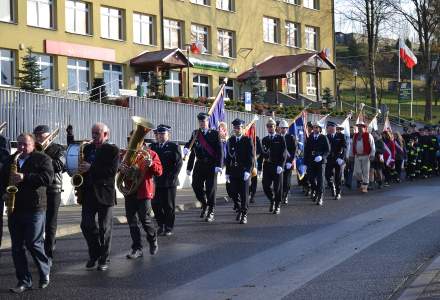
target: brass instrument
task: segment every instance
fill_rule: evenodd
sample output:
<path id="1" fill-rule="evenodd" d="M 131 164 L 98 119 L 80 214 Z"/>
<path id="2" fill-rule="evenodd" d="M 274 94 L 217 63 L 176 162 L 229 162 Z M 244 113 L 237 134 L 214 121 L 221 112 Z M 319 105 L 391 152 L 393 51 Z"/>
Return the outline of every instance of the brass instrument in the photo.
<path id="1" fill-rule="evenodd" d="M 118 171 L 116 178 L 116 184 L 121 193 L 125 196 L 135 193 L 142 182 L 144 175 L 136 164 L 135 162 L 142 156 L 144 160 L 151 160 L 151 157 L 148 151 L 142 149 L 144 138 L 147 133 L 153 129 L 153 125 L 144 118 L 137 116 L 133 116 L 132 119 L 134 123 L 134 130 L 129 142 L 121 164 L 127 167 L 129 169 L 124 172 Z"/>
<path id="2" fill-rule="evenodd" d="M 7 122 L 4 122 L 0 124 L 0 135 L 5 128 L 6 128 Z"/>
<path id="3" fill-rule="evenodd" d="M 73 174 L 71 178 L 71 183 L 75 190 L 75 194 L 77 197 L 77 203 L 81 205 L 82 205 L 84 196 L 82 192 L 79 188 L 83 185 L 84 181 L 84 179 L 80 171 L 78 169 L 77 173 Z M 84 141 L 80 143 L 78 157 L 78 168 L 83 163 L 84 159 L 84 149 L 86 145 L 91 143 L 93 141 L 91 140 L 89 141 Z"/>
<path id="4" fill-rule="evenodd" d="M 36 151 L 41 152 L 45 151 L 51 143 L 55 140 L 59 133 L 59 128 L 58 128 L 51 133 L 50 133 L 42 143 L 36 143 L 35 146 Z"/>
<path id="5" fill-rule="evenodd" d="M 6 188 L 6 197 L 7 197 L 5 202 L 8 214 L 9 215 L 13 213 L 15 208 L 15 198 L 17 191 L 18 193 L 18 188 L 15 184 L 13 177 L 17 173 L 18 169 L 18 160 L 21 153 L 21 152 L 18 151 L 13 155 L 10 170 L 9 180 L 9 184 Z"/>

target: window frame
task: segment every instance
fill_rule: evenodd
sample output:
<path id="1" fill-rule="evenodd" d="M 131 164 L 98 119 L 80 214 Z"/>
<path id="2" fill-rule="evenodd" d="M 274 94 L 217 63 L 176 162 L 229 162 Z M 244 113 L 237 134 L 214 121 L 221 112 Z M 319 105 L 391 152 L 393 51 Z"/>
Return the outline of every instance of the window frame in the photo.
<path id="1" fill-rule="evenodd" d="M 56 29 L 55 21 L 55 17 L 54 0 L 28 0 L 26 1 L 27 7 L 26 5 L 27 13 L 27 25 L 29 26 L 41 28 L 46 29 L 52 29 L 52 30 Z M 48 27 L 41 25 L 40 16 L 39 18 L 41 8 L 39 6 L 43 4 L 47 4 L 49 5 L 50 13 L 49 12 L 50 18 L 50 26 Z M 35 3 L 37 11 L 35 12 L 34 12 L 36 16 L 35 17 L 37 21 L 37 24 L 30 24 L 29 19 L 30 21 L 30 16 L 32 16 L 32 14 L 30 14 L 29 3 Z"/>
<path id="2" fill-rule="evenodd" d="M 124 87 L 124 65 L 122 64 L 117 64 L 108 62 L 104 62 L 103 65 L 103 81 L 109 96 L 119 96 L 120 94 L 120 90 L 125 88 Z M 110 81 L 106 83 L 105 77 L 106 72 L 110 77 Z M 114 70 L 115 65 L 116 66 L 120 67 L 120 71 Z M 118 79 L 118 83 L 117 87 L 114 87 L 116 79 L 117 81 Z M 105 65 L 109 65 L 107 66 L 111 67 L 107 70 L 105 69 Z M 114 78 L 115 75 L 116 75 L 121 78 Z M 117 90 L 116 94 L 113 92 Z"/>
<path id="3" fill-rule="evenodd" d="M 69 88 L 73 85 L 68 81 L 68 85 L 67 89 L 69 93 L 71 93 L 84 94 L 88 92 L 90 88 L 91 78 L 91 64 L 89 60 L 84 60 L 76 58 L 68 57 L 67 66 L 67 72 L 69 76 L 69 69 L 71 69 L 75 70 L 75 78 L 76 90 L 72 90 Z M 84 83 L 79 80 L 79 72 L 81 71 L 86 71 L 87 73 L 87 87 L 85 91 L 81 91 L 81 84 Z M 79 62 L 80 62 L 82 61 L 86 62 L 87 66 L 85 67 L 79 66 Z M 69 60 L 71 60 L 75 61 L 75 66 L 69 65 Z M 69 81 L 69 77 L 68 75 L 68 79 Z"/>
<path id="4" fill-rule="evenodd" d="M 106 6 L 101 6 L 100 9 L 100 24 L 101 28 L 100 37 L 106 39 L 114 40 L 119 41 L 124 41 L 125 37 L 124 28 L 125 30 L 124 23 L 124 13 L 123 9 Z M 111 19 L 115 17 L 111 15 L 111 11 L 118 11 L 118 32 L 119 30 L 118 38 L 114 38 L 112 37 L 111 28 Z M 103 17 L 106 17 L 107 21 L 107 28 L 108 36 L 104 36 L 102 28 L 103 28 Z M 103 13 L 103 9 L 107 9 L 109 13 Z"/>
<path id="5" fill-rule="evenodd" d="M 17 22 L 16 13 L 17 9 L 16 4 L 16 0 L 0 0 L 1 1 L 9 2 L 9 20 L 1 20 L 0 18 L 0 22 L 9 23 L 15 23 Z"/>
<path id="6" fill-rule="evenodd" d="M 199 35 L 203 35 L 204 39 L 203 44 L 206 50 L 207 51 L 200 53 L 203 54 L 208 54 L 212 52 L 210 48 L 210 27 L 206 25 L 196 24 L 198 23 L 192 23 L 191 26 L 191 43 L 195 43 L 200 42 L 199 39 Z M 196 40 L 193 40 L 194 35 L 196 38 Z"/>
<path id="7" fill-rule="evenodd" d="M 235 2 L 234 0 L 216 0 L 216 8 L 220 10 L 231 12 L 235 12 Z M 225 1 L 229 2 L 228 3 L 227 8 L 225 8 L 223 4 L 225 3 Z"/>
<path id="8" fill-rule="evenodd" d="M 263 41 L 267 43 L 278 44 L 279 44 L 280 40 L 279 39 L 279 27 L 280 23 L 279 19 L 272 17 L 267 16 L 263 16 Z M 272 41 L 265 37 L 270 38 L 270 31 L 272 31 L 273 29 L 273 34 L 274 40 Z M 274 22 L 271 24 L 268 22 L 269 20 Z M 270 30 L 267 32 L 266 34 L 266 30 Z"/>
<path id="9" fill-rule="evenodd" d="M 209 6 L 211 5 L 210 0 L 190 0 L 190 3 L 203 6 Z M 199 3 L 202 2 L 204 3 Z"/>
<path id="10" fill-rule="evenodd" d="M 305 25 L 305 49 L 313 51 L 317 51 L 319 46 L 319 32 L 317 27 Z M 310 35 L 313 35 L 313 39 L 314 47 L 309 47 L 310 38 Z M 309 30 L 312 29 L 313 29 L 313 31 Z"/>
<path id="11" fill-rule="evenodd" d="M 230 30 L 218 28 L 217 31 L 217 51 L 219 56 L 229 58 L 234 58 L 236 57 L 235 48 L 235 32 Z M 223 54 L 225 53 L 224 49 L 225 41 L 226 40 L 230 41 L 229 50 L 230 54 L 229 52 L 228 55 Z M 230 36 L 228 35 L 226 34 L 230 34 Z"/>
<path id="12" fill-rule="evenodd" d="M 67 22 L 66 20 L 65 23 L 66 29 L 65 27 L 66 32 L 74 34 L 85 35 L 92 35 L 91 8 L 91 3 L 85 1 L 77 0 L 66 0 L 65 3 L 65 18 L 67 21 L 67 15 L 68 17 L 67 10 L 69 9 L 73 9 L 74 17 L 73 23 L 74 27 L 74 30 L 69 30 L 67 27 Z M 84 12 L 82 9 L 77 7 L 77 3 L 82 3 L 86 5 L 85 11 L 86 17 L 86 22 L 85 26 L 86 32 L 84 33 L 78 31 L 76 27 L 77 27 L 77 22 L 76 22 L 78 14 L 78 11 L 82 11 Z M 68 7 L 67 4 L 68 2 L 72 2 L 74 3 L 74 7 Z"/>
<path id="13" fill-rule="evenodd" d="M 44 69 L 49 68 L 51 75 L 50 81 L 49 88 L 47 88 L 43 87 L 43 82 L 46 80 L 43 80 L 42 85 L 39 87 L 45 90 L 54 90 L 55 88 L 55 76 L 54 78 L 55 72 L 55 61 L 53 56 L 51 55 L 37 53 L 33 53 L 33 57 L 34 55 L 37 59 L 37 63 L 40 71 L 40 73 L 43 77 L 42 73 Z M 51 60 L 50 61 L 49 63 L 41 61 L 43 57 L 47 57 Z"/>
<path id="14" fill-rule="evenodd" d="M 165 90 L 165 94 L 170 97 L 179 97 L 180 95 L 182 81 L 180 78 L 180 73 L 179 71 L 171 70 L 169 72 L 169 76 L 165 81 L 166 85 Z M 170 84 L 171 90 L 171 94 L 173 95 L 169 95 L 167 92 L 167 88 Z M 172 74 L 176 74 L 177 75 L 177 79 L 173 78 Z M 174 89 L 175 87 L 176 84 L 178 86 L 177 93 L 176 92 Z"/>
<path id="15" fill-rule="evenodd" d="M 286 46 L 290 47 L 299 48 L 301 47 L 300 28 L 300 23 L 288 21 L 286 21 L 285 30 L 286 28 Z M 293 46 L 290 42 L 291 40 L 291 38 L 290 34 L 292 33 L 292 29 L 289 25 L 293 25 L 293 30 L 294 38 L 293 36 L 294 44 Z"/>
<path id="16" fill-rule="evenodd" d="M 178 48 L 182 48 L 183 44 L 183 21 L 172 19 L 164 18 L 163 21 L 164 39 L 163 44 L 164 42 L 164 48 L 167 49 Z M 173 47 L 173 44 L 171 39 L 173 31 L 173 30 L 177 30 L 177 35 L 178 39 L 176 47 Z M 166 40 L 166 31 L 170 32 L 169 33 L 169 45 L 167 45 Z M 173 25 L 169 24 L 172 22 L 176 22 L 177 24 L 178 25 Z M 165 22 L 169 22 L 166 25 Z"/>
<path id="17" fill-rule="evenodd" d="M 193 89 L 193 97 L 195 98 L 206 97 L 206 98 L 210 97 L 210 90 L 211 80 L 209 75 L 199 74 L 194 74 L 193 77 L 193 86 L 192 84 Z M 202 83 L 200 79 L 203 77 L 205 77 L 208 79 L 208 83 Z M 201 89 L 206 89 L 206 95 L 203 95 L 203 92 L 205 92 Z M 197 89 L 197 93 L 194 93 L 195 91 L 195 89 Z M 194 79 L 196 78 L 197 80 Z"/>
<path id="18" fill-rule="evenodd" d="M 153 15 L 143 13 L 139 12 L 133 12 L 133 42 L 137 44 L 143 45 L 154 46 L 155 44 L 155 19 Z M 148 40 L 146 43 L 142 42 L 143 35 L 142 26 L 143 24 L 147 24 L 149 28 L 149 33 Z M 135 27 L 136 27 L 139 26 L 138 30 L 140 35 L 138 40 L 137 41 L 137 37 L 135 33 Z M 143 21 L 142 18 L 144 17 L 148 17 L 150 21 Z M 139 16 L 139 20 L 137 21 L 134 16 Z"/>
<path id="19" fill-rule="evenodd" d="M 0 86 L 8 86 L 6 87 L 14 86 L 16 83 L 16 55 L 17 55 L 15 51 L 10 49 L 0 48 Z M 11 63 L 12 61 L 11 74 L 11 82 L 12 83 L 8 84 L 3 83 L 2 78 L 2 63 L 4 62 Z M 9 57 L 3 56 L 3 51 L 7 51 L 11 52 Z"/>

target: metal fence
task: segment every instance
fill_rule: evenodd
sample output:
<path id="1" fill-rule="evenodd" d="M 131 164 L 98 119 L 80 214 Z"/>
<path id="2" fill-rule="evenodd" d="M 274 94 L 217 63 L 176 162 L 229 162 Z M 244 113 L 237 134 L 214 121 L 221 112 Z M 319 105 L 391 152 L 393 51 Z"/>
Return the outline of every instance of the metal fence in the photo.
<path id="1" fill-rule="evenodd" d="M 111 141 L 121 147 L 126 147 L 126 135 L 132 128 L 131 116 L 136 115 L 146 118 L 155 125 L 166 124 L 172 126 L 172 140 L 185 143 L 190 137 L 192 131 L 198 127 L 196 115 L 201 111 L 208 112 L 208 107 L 137 97 L 129 97 L 129 108 L 85 101 L 75 100 L 50 95 L 36 94 L 8 88 L 0 88 L 0 122 L 8 122 L 6 134 L 14 141 L 21 132 L 31 132 L 36 125 L 47 124 L 53 129 L 58 127 L 61 133 L 55 142 L 66 144 L 66 128 L 68 124 L 73 125 L 75 140 L 91 139 L 91 126 L 98 121 L 106 123 L 111 131 Z M 248 122 L 254 118 L 254 114 L 242 112 L 226 110 L 226 121 L 229 128 L 233 119 L 240 118 Z M 257 135 L 262 136 L 266 135 L 265 125 L 269 117 L 260 115 L 257 124 Z M 319 115 L 309 114 L 308 120 L 313 121 L 319 118 Z M 147 138 L 153 138 L 152 133 L 148 133 Z"/>

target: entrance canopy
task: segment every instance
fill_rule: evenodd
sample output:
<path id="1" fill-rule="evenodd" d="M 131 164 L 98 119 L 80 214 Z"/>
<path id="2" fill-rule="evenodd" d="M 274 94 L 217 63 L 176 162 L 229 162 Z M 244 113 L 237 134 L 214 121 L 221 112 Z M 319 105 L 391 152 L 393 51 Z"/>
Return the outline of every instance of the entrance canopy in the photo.
<path id="1" fill-rule="evenodd" d="M 314 73 L 318 70 L 331 70 L 335 69 L 335 65 L 326 57 L 317 53 L 304 53 L 304 54 L 277 56 L 271 57 L 253 67 L 241 74 L 236 78 L 240 81 L 243 81 L 249 78 L 254 71 L 258 71 L 260 79 L 269 79 L 293 77 L 292 73 L 299 72 L 312 72 Z"/>
<path id="2" fill-rule="evenodd" d="M 187 58 L 181 50 L 177 48 L 173 49 L 169 49 L 157 51 L 147 52 L 142 53 L 136 57 L 130 60 L 130 66 L 134 68 L 136 72 L 154 71 L 159 70 L 164 70 L 188 67 L 188 66 L 192 67 L 193 65 Z"/>

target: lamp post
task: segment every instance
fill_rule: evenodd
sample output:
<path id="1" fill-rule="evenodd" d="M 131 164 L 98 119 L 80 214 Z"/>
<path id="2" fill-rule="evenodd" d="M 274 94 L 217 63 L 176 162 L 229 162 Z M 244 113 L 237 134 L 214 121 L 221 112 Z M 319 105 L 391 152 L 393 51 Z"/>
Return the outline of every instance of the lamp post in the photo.
<path id="1" fill-rule="evenodd" d="M 190 52 L 191 44 L 184 44 L 184 48 L 185 46 L 187 50 L 187 83 L 187 94 L 186 92 L 188 99 L 190 96 L 190 73 L 189 75 L 190 69 L 190 62 L 189 60 L 190 56 Z"/>
<path id="2" fill-rule="evenodd" d="M 357 79 L 358 73 L 357 69 L 355 69 L 353 70 L 354 82 L 354 91 L 355 95 L 354 93 L 355 101 L 355 108 L 356 114 L 358 109 L 357 94 Z"/>

